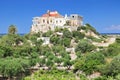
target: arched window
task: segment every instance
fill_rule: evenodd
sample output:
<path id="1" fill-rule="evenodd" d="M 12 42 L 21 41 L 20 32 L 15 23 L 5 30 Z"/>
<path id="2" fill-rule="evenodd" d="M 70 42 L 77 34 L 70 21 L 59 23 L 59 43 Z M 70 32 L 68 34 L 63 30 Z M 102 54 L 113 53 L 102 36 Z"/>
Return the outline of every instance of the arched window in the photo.
<path id="1" fill-rule="evenodd" d="M 60 22 L 61 23 L 62 23 L 61 19 Z"/>
<path id="2" fill-rule="evenodd" d="M 58 23 L 58 21 L 55 22 Z"/>
<path id="3" fill-rule="evenodd" d="M 49 21 L 52 23 L 52 20 Z"/>
<path id="4" fill-rule="evenodd" d="M 45 20 L 43 18 L 43 23 L 45 23 Z"/>
<path id="5" fill-rule="evenodd" d="M 49 24 L 49 20 L 47 20 L 47 24 Z"/>

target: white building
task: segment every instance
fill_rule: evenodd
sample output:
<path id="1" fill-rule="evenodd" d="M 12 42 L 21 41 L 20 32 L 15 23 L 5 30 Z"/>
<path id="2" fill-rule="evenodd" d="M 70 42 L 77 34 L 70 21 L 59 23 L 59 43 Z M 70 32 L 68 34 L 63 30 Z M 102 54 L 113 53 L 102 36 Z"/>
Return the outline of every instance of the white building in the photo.
<path id="1" fill-rule="evenodd" d="M 64 28 L 65 26 L 64 25 L 77 27 L 82 25 L 82 19 L 84 19 L 80 16 L 76 14 L 73 14 L 69 16 L 71 17 L 67 17 L 67 14 L 65 17 L 61 15 L 56 11 L 51 12 L 51 11 L 48 10 L 46 14 L 44 14 L 40 17 L 34 17 L 32 21 L 33 21 L 32 28 L 31 27 L 31 32 L 32 32 L 36 33 L 41 31 L 42 32 L 47 32 L 49 30 L 53 30 L 56 28 L 54 27 L 59 27 Z"/>

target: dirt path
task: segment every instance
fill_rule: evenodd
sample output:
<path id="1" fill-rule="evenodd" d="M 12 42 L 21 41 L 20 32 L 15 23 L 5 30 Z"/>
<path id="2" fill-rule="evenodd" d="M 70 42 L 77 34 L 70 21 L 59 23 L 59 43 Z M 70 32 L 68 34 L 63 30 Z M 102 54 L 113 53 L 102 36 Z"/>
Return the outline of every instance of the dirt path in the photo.
<path id="1" fill-rule="evenodd" d="M 105 43 L 99 43 L 95 42 L 91 43 L 94 44 L 96 46 L 100 46 L 107 47 L 111 44 L 115 42 L 116 38 L 114 37 L 108 38 L 108 41 Z"/>

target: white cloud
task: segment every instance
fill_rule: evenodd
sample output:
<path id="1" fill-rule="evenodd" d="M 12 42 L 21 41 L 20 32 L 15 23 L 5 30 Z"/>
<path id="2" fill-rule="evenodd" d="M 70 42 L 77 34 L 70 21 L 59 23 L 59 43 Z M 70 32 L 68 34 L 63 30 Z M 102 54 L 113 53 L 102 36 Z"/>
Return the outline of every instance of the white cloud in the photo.
<path id="1" fill-rule="evenodd" d="M 120 25 L 112 25 L 112 26 L 105 28 L 107 30 L 120 30 Z"/>

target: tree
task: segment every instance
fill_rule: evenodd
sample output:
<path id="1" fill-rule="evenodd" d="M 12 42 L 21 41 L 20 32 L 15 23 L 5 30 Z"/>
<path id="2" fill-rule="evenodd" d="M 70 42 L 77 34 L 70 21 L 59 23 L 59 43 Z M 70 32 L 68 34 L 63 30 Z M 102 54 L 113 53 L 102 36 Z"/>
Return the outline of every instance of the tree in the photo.
<path id="1" fill-rule="evenodd" d="M 77 29 L 77 31 L 80 31 L 81 30 L 81 26 L 80 25 Z"/>
<path id="2" fill-rule="evenodd" d="M 39 61 L 39 56 L 36 52 L 32 52 L 34 53 L 31 53 L 30 58 L 30 64 L 31 66 L 35 66 Z"/>
<path id="3" fill-rule="evenodd" d="M 40 58 L 39 61 L 40 68 L 41 67 L 44 65 L 46 61 L 45 62 L 45 58 Z"/>
<path id="4" fill-rule="evenodd" d="M 38 49 L 41 45 L 42 45 L 43 41 L 41 38 L 40 40 L 36 40 L 34 43 Z"/>
<path id="5" fill-rule="evenodd" d="M 59 67 L 62 62 L 63 61 L 62 58 L 57 58 L 57 56 L 54 60 L 56 64 L 57 62 L 57 64 Z"/>
<path id="6" fill-rule="evenodd" d="M 63 31 L 63 37 L 66 38 L 72 38 L 72 33 L 66 28 L 64 28 Z"/>
<path id="7" fill-rule="evenodd" d="M 80 51 L 82 53 L 90 52 L 94 50 L 95 50 L 95 46 L 93 45 L 89 42 L 85 40 L 81 40 L 78 44 L 75 49 L 76 52 Z"/>
<path id="8" fill-rule="evenodd" d="M 107 50 L 105 54 L 105 56 L 109 57 L 113 57 L 119 54 L 120 53 L 119 49 L 120 51 L 120 45 L 118 43 L 114 43 L 110 45 L 109 45 Z"/>
<path id="9" fill-rule="evenodd" d="M 17 31 L 17 29 L 15 25 L 10 25 L 8 31 L 9 34 L 15 34 Z"/>
<path id="10" fill-rule="evenodd" d="M 10 79 L 15 76 L 16 76 L 21 73 L 27 71 L 25 70 L 29 68 L 29 61 L 27 59 L 15 58 L 7 58 L 5 59 L 0 59 L 0 74 L 4 77 L 8 77 Z"/>
<path id="11" fill-rule="evenodd" d="M 47 32 L 42 34 L 43 37 L 50 37 L 53 33 L 54 32 L 50 30 L 48 31 Z"/>
<path id="12" fill-rule="evenodd" d="M 68 71 L 72 65 L 72 63 L 71 58 L 69 54 L 66 54 L 62 57 L 63 59 L 64 64 L 63 64 L 66 68 L 67 66 Z"/>
<path id="13" fill-rule="evenodd" d="M 108 72 L 107 70 L 106 75 L 116 76 L 117 75 L 120 73 L 120 55 L 119 55 L 115 57 L 114 57 L 110 64 L 108 65 L 106 69 L 108 69 Z"/>
<path id="14" fill-rule="evenodd" d="M 78 51 L 77 53 L 76 51 L 77 58 L 83 57 L 82 56 L 82 55 L 80 51 Z"/>
<path id="15" fill-rule="evenodd" d="M 82 33 L 78 31 L 73 31 L 72 34 L 73 32 L 73 37 L 80 39 L 83 39 L 85 35 L 85 34 Z"/>
<path id="16" fill-rule="evenodd" d="M 120 43 L 120 38 L 116 38 L 116 42 L 119 43 Z"/>
<path id="17" fill-rule="evenodd" d="M 71 39 L 69 38 L 63 38 L 63 45 L 66 47 L 70 47 L 71 41 Z"/>
<path id="18" fill-rule="evenodd" d="M 94 33 L 99 35 L 99 34 L 94 27 L 93 27 L 89 24 L 88 23 L 86 24 L 85 25 L 88 31 L 89 30 L 90 30 L 94 32 Z"/>
<path id="19" fill-rule="evenodd" d="M 48 45 L 46 46 L 46 45 L 39 48 L 40 54 L 41 55 L 46 55 L 46 53 L 51 53 L 52 50 L 51 49 Z"/>
<path id="20" fill-rule="evenodd" d="M 25 41 L 27 40 L 25 39 L 21 36 L 17 34 L 8 34 L 6 35 L 5 35 L 1 38 L 0 43 L 1 46 L 6 46 L 9 47 L 7 46 L 12 47 L 23 46 L 20 44 L 27 43 Z"/>
<path id="21" fill-rule="evenodd" d="M 63 46 L 59 45 L 56 45 L 52 47 L 52 49 L 55 55 L 58 56 L 56 55 L 62 51 L 65 51 L 65 48 Z"/>
<path id="22" fill-rule="evenodd" d="M 80 70 L 81 70 L 87 74 L 91 74 L 96 71 L 99 71 L 98 66 L 99 66 L 105 63 L 105 59 L 103 55 L 104 54 L 98 53 L 88 53 L 87 55 L 77 59 L 75 65 L 74 63 L 75 71 Z"/>
<path id="23" fill-rule="evenodd" d="M 0 57 L 3 58 L 10 57 L 8 56 L 13 56 L 13 48 L 9 46 L 0 45 Z"/>
<path id="24" fill-rule="evenodd" d="M 48 59 L 47 58 L 46 65 L 48 68 L 50 70 L 54 64 L 52 60 Z"/>
<path id="25" fill-rule="evenodd" d="M 68 71 L 72 65 L 72 61 L 68 60 L 70 59 L 65 59 L 64 62 L 63 66 L 64 65 L 66 67 L 67 67 Z"/>
<path id="26" fill-rule="evenodd" d="M 62 41 L 60 37 L 56 35 L 52 35 L 50 38 L 50 42 L 54 44 L 54 45 L 61 44 L 62 44 Z"/>

